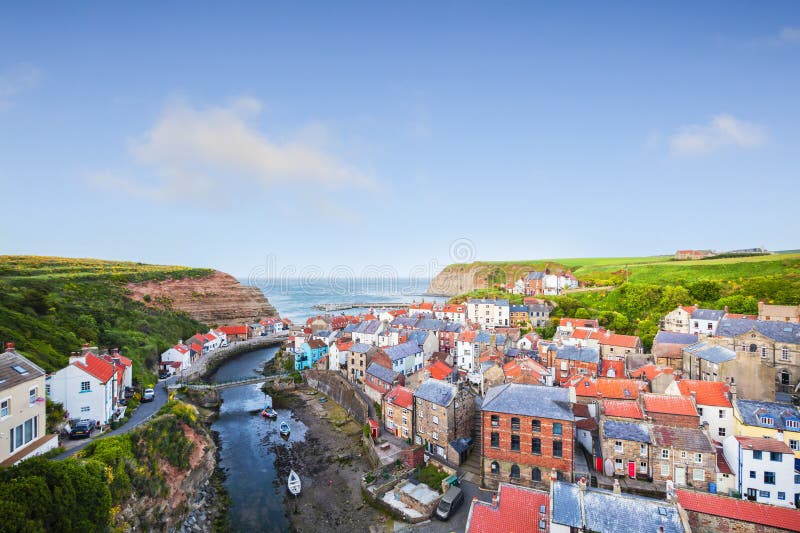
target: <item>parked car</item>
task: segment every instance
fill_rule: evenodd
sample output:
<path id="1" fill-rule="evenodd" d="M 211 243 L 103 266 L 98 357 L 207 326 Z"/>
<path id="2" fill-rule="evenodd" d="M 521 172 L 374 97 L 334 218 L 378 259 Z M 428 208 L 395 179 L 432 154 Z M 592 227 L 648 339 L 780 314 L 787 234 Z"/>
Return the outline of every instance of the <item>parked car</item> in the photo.
<path id="1" fill-rule="evenodd" d="M 155 393 L 154 389 L 150 388 L 148 388 L 144 390 L 141 400 L 141 402 L 149 402 L 154 401 Z"/>
<path id="2" fill-rule="evenodd" d="M 90 420 L 81 420 L 72 425 L 71 426 L 71 430 L 69 434 L 70 439 L 85 438 L 89 438 L 91 435 L 91 433 L 95 426 L 94 422 Z"/>
<path id="3" fill-rule="evenodd" d="M 436 516 L 443 520 L 447 520 L 453 515 L 463 502 L 464 499 L 463 492 L 458 486 L 451 486 L 445 493 L 436 509 Z"/>
<path id="4" fill-rule="evenodd" d="M 164 370 L 159 373 L 159 379 L 165 379 L 169 377 L 170 375 L 169 371 L 165 370 Z"/>
<path id="5" fill-rule="evenodd" d="M 132 387 L 125 387 L 124 396 L 128 400 L 133 397 L 135 393 L 135 389 Z"/>

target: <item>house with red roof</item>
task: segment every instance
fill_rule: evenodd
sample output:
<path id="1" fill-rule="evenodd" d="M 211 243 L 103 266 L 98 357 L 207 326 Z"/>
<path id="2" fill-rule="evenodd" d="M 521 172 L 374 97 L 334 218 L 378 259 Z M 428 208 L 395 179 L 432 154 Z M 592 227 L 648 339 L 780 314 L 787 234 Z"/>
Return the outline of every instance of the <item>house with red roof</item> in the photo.
<path id="1" fill-rule="evenodd" d="M 798 504 L 800 487 L 795 478 L 795 461 L 792 449 L 781 440 L 764 437 L 730 436 L 723 441 L 723 451 L 726 460 L 733 472 L 740 473 L 736 478 L 737 486 L 733 488 L 743 498 L 777 506 L 792 507 Z"/>
<path id="2" fill-rule="evenodd" d="M 396 436 L 396 437 L 410 439 L 413 434 L 414 414 L 413 410 L 414 400 L 412 390 L 398 384 L 384 395 L 382 401 L 382 408 L 383 422 L 385 429 Z"/>
<path id="3" fill-rule="evenodd" d="M 549 493 L 529 488 L 504 483 L 500 483 L 497 494 L 493 498 L 491 503 L 481 501 L 476 498 L 472 501 L 469 512 L 465 532 L 470 533 L 546 533 L 550 531 L 550 506 Z"/>
<path id="4" fill-rule="evenodd" d="M 595 330 L 599 329 L 599 322 L 595 319 L 584 319 L 564 317 L 560 319 L 554 339 L 559 338 L 563 339 L 570 337 L 576 328 L 586 328 Z"/>
<path id="5" fill-rule="evenodd" d="M 641 391 L 647 386 L 638 380 L 599 377 L 595 379 L 587 376 L 573 376 L 562 386 L 575 388 L 576 398 L 578 403 L 589 403 L 596 400 L 609 399 L 613 399 L 629 401 L 636 401 Z"/>
<path id="6" fill-rule="evenodd" d="M 656 424 L 661 424 L 676 427 L 697 428 L 700 423 L 700 417 L 694 402 L 691 397 L 647 393 L 642 395 L 643 408 L 646 415 Z"/>
<path id="7" fill-rule="evenodd" d="M 684 379 L 673 383 L 666 391 L 667 394 L 679 394 L 684 397 L 691 398 L 694 402 L 702 424 L 708 424 L 709 435 L 716 441 L 721 442 L 728 436 L 733 435 L 734 431 L 734 418 L 732 402 L 728 384 L 721 382 Z"/>
<path id="8" fill-rule="evenodd" d="M 689 525 L 694 533 L 716 533 L 721 531 L 738 532 L 771 533 L 800 532 L 800 511 L 783 507 L 778 507 L 753 501 L 743 500 L 712 494 L 687 490 L 677 490 L 677 499 L 687 516 Z"/>
<path id="9" fill-rule="evenodd" d="M 606 330 L 599 330 L 591 333 L 590 339 L 597 341 L 599 346 L 601 359 L 619 360 L 623 360 L 629 355 L 643 353 L 643 346 L 641 340 L 638 336 L 616 334 L 612 331 Z"/>
<path id="10" fill-rule="evenodd" d="M 166 371 L 172 374 L 188 369 L 192 362 L 192 356 L 190 348 L 184 344 L 178 343 L 161 354 L 160 368 L 162 371 Z"/>
<path id="11" fill-rule="evenodd" d="M 123 390 L 119 380 L 122 375 L 114 363 L 90 351 L 81 353 L 74 353 L 70 357 L 68 366 L 48 376 L 49 397 L 54 401 L 62 404 L 71 418 L 83 418 L 96 420 L 103 424 L 109 423 L 114 417 L 118 407 L 118 400 Z"/>
<path id="12" fill-rule="evenodd" d="M 622 400 L 604 399 L 601 404 L 602 408 L 602 413 L 606 418 L 618 419 L 622 421 L 643 420 L 645 415 L 637 402 L 626 401 Z"/>
<path id="13" fill-rule="evenodd" d="M 239 341 L 247 339 L 248 331 L 248 325 L 233 325 L 231 326 L 220 326 L 218 329 L 223 332 L 226 336 L 228 342 L 232 342 Z"/>

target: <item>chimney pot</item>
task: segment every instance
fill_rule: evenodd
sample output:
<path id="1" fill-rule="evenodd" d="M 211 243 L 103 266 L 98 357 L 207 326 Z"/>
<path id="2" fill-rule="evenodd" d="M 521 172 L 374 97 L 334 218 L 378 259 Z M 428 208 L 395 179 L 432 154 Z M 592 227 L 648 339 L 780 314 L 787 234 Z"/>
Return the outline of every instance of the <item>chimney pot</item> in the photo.
<path id="1" fill-rule="evenodd" d="M 6 350 L 7 352 L 11 352 L 14 351 L 15 347 L 15 344 L 12 342 L 7 342 L 6 345 Z"/>

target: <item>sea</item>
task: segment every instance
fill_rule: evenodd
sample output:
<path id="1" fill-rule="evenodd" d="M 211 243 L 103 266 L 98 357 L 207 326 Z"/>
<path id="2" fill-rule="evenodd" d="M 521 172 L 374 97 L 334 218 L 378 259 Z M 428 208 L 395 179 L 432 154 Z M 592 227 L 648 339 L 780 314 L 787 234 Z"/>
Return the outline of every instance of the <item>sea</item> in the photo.
<path id="1" fill-rule="evenodd" d="M 447 298 L 424 295 L 430 284 L 431 278 L 285 278 L 281 279 L 271 278 L 252 278 L 239 280 L 245 284 L 258 287 L 277 310 L 281 317 L 288 318 L 295 322 L 304 321 L 309 317 L 318 315 L 323 312 L 312 307 L 317 304 L 368 303 L 411 303 L 420 300 L 442 302 Z M 353 309 L 334 313 L 354 314 L 367 311 L 365 309 Z"/>

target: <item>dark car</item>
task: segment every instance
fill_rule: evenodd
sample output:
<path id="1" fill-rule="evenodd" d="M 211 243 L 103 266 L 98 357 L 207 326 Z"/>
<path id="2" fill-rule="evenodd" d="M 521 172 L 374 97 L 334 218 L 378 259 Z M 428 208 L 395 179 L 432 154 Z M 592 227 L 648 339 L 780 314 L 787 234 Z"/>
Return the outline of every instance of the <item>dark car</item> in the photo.
<path id="1" fill-rule="evenodd" d="M 70 427 L 72 428 L 69 434 L 70 439 L 83 438 L 89 438 L 93 429 L 95 425 L 93 421 L 87 420 L 80 420 Z"/>
<path id="2" fill-rule="evenodd" d="M 135 389 L 132 387 L 127 387 L 126 385 L 124 392 L 124 397 L 129 400 L 129 399 L 133 397 L 135 393 Z"/>
<path id="3" fill-rule="evenodd" d="M 169 371 L 164 370 L 159 373 L 159 379 L 165 379 L 169 377 L 170 375 Z"/>
<path id="4" fill-rule="evenodd" d="M 155 393 L 154 389 L 150 388 L 148 388 L 144 390 L 142 395 L 141 402 L 150 402 L 154 401 L 155 397 Z"/>

